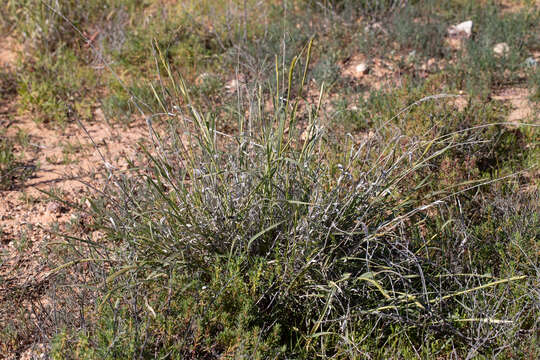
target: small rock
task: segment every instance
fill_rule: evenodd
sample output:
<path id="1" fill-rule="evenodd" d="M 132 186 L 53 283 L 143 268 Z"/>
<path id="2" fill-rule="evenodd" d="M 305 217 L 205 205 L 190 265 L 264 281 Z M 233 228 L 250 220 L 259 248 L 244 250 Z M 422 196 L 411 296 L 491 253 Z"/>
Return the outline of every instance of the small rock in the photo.
<path id="1" fill-rule="evenodd" d="M 60 207 L 61 207 L 59 203 L 52 201 L 54 202 L 50 202 L 47 206 L 47 210 L 52 213 L 59 213 L 60 211 Z"/>
<path id="2" fill-rule="evenodd" d="M 420 70 L 425 71 L 429 71 L 430 67 L 430 65 L 426 62 L 425 62 L 420 66 Z"/>
<path id="3" fill-rule="evenodd" d="M 372 24 L 370 24 L 364 27 L 364 31 L 367 32 L 379 32 L 386 33 L 386 30 L 385 30 L 380 22 L 376 22 Z"/>
<path id="4" fill-rule="evenodd" d="M 536 67 L 538 63 L 538 61 L 532 57 L 528 57 L 525 61 L 525 65 L 529 67 Z"/>
<path id="5" fill-rule="evenodd" d="M 463 46 L 463 38 L 455 37 L 447 37 L 445 40 L 446 43 L 452 50 L 457 51 L 461 50 Z"/>
<path id="6" fill-rule="evenodd" d="M 54 214 L 59 215 L 63 213 L 66 213 L 68 209 L 61 204 L 55 201 L 51 201 L 47 206 L 47 211 L 50 213 Z"/>
<path id="7" fill-rule="evenodd" d="M 448 34 L 451 36 L 463 36 L 470 37 L 472 33 L 472 30 L 473 22 L 469 20 L 456 25 L 450 26 L 447 30 Z"/>
<path id="8" fill-rule="evenodd" d="M 366 74 L 369 72 L 369 68 L 367 64 L 365 63 L 359 63 L 355 68 L 356 73 L 360 75 L 365 74 Z"/>
<path id="9" fill-rule="evenodd" d="M 429 71 L 434 67 L 436 63 L 436 59 L 434 58 L 429 58 L 427 62 L 423 63 L 420 68 L 421 70 L 425 71 Z"/>
<path id="10" fill-rule="evenodd" d="M 303 141 L 309 140 L 313 137 L 319 135 L 323 128 L 316 125 L 315 128 L 311 128 L 311 126 L 309 126 L 305 129 L 304 130 L 300 136 L 300 140 Z"/>
<path id="11" fill-rule="evenodd" d="M 496 55 L 501 56 L 506 55 L 509 51 L 510 49 L 507 43 L 503 42 L 504 43 L 499 43 L 494 46 L 493 51 Z"/>
<path id="12" fill-rule="evenodd" d="M 233 93 L 237 91 L 243 86 L 245 85 L 246 81 L 245 77 L 243 74 L 239 74 L 233 79 L 232 79 L 225 84 L 225 88 L 229 93 Z"/>

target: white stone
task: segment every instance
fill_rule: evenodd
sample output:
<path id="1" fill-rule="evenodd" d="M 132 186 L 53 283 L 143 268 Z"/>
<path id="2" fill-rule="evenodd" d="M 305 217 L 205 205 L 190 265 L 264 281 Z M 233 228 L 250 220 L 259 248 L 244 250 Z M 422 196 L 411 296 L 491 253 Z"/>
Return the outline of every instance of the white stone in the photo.
<path id="1" fill-rule="evenodd" d="M 225 86 L 226 90 L 231 93 L 237 91 L 237 90 L 239 87 L 239 81 L 235 79 L 231 79 Z"/>
<path id="2" fill-rule="evenodd" d="M 448 31 L 447 29 L 449 35 L 454 36 L 464 35 L 467 37 L 471 36 L 473 23 L 471 20 L 469 20 L 456 25 L 454 25 L 448 28 Z"/>
<path id="3" fill-rule="evenodd" d="M 510 49 L 508 45 L 509 44 L 502 42 L 504 43 L 499 43 L 494 46 L 493 51 L 495 54 L 500 56 L 504 55 L 508 53 Z"/>
<path id="4" fill-rule="evenodd" d="M 195 83 L 200 86 L 201 85 L 206 81 L 211 78 L 211 74 L 205 72 L 201 74 L 196 78 Z"/>
<path id="5" fill-rule="evenodd" d="M 355 72 L 356 70 L 357 74 L 367 74 L 369 70 L 369 68 L 367 64 L 365 63 L 359 63 L 355 68 Z"/>

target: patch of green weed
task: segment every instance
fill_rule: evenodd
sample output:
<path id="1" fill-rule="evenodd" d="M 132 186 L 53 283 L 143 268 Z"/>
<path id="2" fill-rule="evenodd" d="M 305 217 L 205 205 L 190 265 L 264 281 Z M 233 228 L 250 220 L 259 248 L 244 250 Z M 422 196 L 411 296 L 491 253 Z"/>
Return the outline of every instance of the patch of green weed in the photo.
<path id="1" fill-rule="evenodd" d="M 86 119 L 92 118 L 92 102 L 87 96 L 89 90 L 95 87 L 97 82 L 94 71 L 80 61 L 76 55 L 68 48 L 57 49 L 57 54 L 45 54 L 32 62 L 24 64 L 18 79 L 18 88 L 21 110 L 31 112 L 34 120 L 40 122 L 54 122 L 64 126 L 68 120 L 76 116 Z"/>

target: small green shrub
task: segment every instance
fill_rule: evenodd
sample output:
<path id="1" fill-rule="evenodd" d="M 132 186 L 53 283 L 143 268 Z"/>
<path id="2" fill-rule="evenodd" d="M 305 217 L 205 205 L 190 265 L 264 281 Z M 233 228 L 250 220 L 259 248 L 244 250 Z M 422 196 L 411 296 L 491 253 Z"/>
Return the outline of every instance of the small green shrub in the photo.
<path id="1" fill-rule="evenodd" d="M 18 33 L 22 35 L 26 43 L 38 52 L 54 53 L 58 47 L 68 46 L 73 49 L 81 49 L 85 41 L 78 32 L 90 31 L 92 27 L 106 23 L 118 9 L 136 5 L 140 0 L 109 0 L 103 1 L 91 0 L 87 1 L 65 0 L 8 0 L 4 6 L 4 17 Z"/>

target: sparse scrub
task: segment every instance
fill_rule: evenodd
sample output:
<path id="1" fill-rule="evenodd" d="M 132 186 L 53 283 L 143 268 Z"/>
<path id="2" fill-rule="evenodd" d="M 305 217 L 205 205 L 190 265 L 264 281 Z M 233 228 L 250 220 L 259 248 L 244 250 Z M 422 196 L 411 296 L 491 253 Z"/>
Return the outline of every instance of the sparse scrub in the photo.
<path id="1" fill-rule="evenodd" d="M 392 14 L 393 12 L 405 7 L 408 5 L 409 1 L 405 0 L 377 0 L 373 1 L 367 0 L 360 0 L 358 1 L 352 0 L 322 1 L 312 0 L 302 0 L 302 1 L 315 8 L 321 11 L 326 15 L 330 13 L 339 14 L 340 16 L 344 16 L 349 20 L 356 18 L 359 16 L 364 16 L 370 20 L 383 18 Z"/>
<path id="2" fill-rule="evenodd" d="M 67 45 L 72 48 L 82 49 L 85 41 L 78 32 L 90 32 L 92 27 L 100 25 L 113 15 L 118 8 L 136 5 L 139 0 L 94 0 L 86 1 L 64 0 L 55 1 L 49 0 L 7 0 L 3 14 L 6 23 L 10 23 L 22 36 L 27 45 L 38 51 L 54 52 L 59 47 Z"/>
<path id="3" fill-rule="evenodd" d="M 471 40 L 467 41 L 463 57 L 457 63 L 455 68 L 451 70 L 451 80 L 457 87 L 479 95 L 485 98 L 492 90 L 501 88 L 505 85 L 513 85 L 519 82 L 522 75 L 524 62 L 528 55 L 527 49 L 537 48 L 537 38 L 540 33 L 537 24 L 540 17 L 538 11 L 524 11 L 513 14 L 500 14 L 496 6 L 479 7 L 473 14 L 476 32 Z M 495 45 L 503 42 L 509 46 L 508 52 L 499 57 L 493 50 Z"/>
<path id="4" fill-rule="evenodd" d="M 1 185 L 0 189 L 11 188 L 13 178 L 15 178 L 14 169 L 16 169 L 15 158 L 13 151 L 13 143 L 6 138 L 0 136 L 0 185 Z"/>

